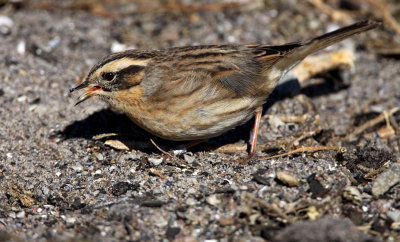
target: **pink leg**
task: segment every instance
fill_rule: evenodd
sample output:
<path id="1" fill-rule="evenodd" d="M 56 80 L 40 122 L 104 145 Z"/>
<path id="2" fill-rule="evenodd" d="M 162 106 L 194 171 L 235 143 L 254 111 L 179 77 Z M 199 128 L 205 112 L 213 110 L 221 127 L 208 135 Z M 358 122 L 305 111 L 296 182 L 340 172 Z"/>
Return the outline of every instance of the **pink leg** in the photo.
<path id="1" fill-rule="evenodd" d="M 262 109 L 260 110 L 255 112 L 255 120 L 253 132 L 251 140 L 251 146 L 250 150 L 249 155 L 253 155 L 256 151 L 256 146 L 258 133 L 260 122 L 261 117 L 262 113 Z"/>

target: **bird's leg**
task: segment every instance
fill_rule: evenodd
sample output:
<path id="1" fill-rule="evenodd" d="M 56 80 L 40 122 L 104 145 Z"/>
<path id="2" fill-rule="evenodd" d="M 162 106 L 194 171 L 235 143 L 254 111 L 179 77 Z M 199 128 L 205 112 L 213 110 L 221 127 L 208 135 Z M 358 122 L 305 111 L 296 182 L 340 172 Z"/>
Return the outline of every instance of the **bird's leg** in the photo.
<path id="1" fill-rule="evenodd" d="M 229 162 L 239 163 L 237 164 L 247 165 L 249 162 L 254 156 L 256 151 L 256 147 L 258 132 L 261 118 L 262 112 L 262 107 L 256 110 L 255 113 L 255 120 L 254 127 L 251 139 L 251 147 L 249 153 L 247 157 L 236 160 L 231 161 Z"/>
<path id="2" fill-rule="evenodd" d="M 256 111 L 255 114 L 255 121 L 252 135 L 251 142 L 251 147 L 249 152 L 249 156 L 250 156 L 254 155 L 256 151 L 256 147 L 258 132 L 261 118 L 262 112 L 262 107 Z"/>

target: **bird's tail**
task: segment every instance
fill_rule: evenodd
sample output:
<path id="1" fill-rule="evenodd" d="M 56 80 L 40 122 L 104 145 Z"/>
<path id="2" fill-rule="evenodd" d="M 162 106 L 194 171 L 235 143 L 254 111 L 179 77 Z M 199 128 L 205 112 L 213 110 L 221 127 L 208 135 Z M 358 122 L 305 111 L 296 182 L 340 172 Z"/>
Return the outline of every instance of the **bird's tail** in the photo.
<path id="1" fill-rule="evenodd" d="M 291 67 L 307 56 L 311 54 L 343 40 L 352 36 L 372 29 L 380 25 L 380 22 L 371 20 L 367 20 L 365 21 L 361 21 L 356 23 L 322 35 L 318 37 L 313 38 L 307 41 L 301 42 L 296 47 L 284 54 L 284 56 L 278 60 L 274 66 L 281 70 L 287 69 Z"/>

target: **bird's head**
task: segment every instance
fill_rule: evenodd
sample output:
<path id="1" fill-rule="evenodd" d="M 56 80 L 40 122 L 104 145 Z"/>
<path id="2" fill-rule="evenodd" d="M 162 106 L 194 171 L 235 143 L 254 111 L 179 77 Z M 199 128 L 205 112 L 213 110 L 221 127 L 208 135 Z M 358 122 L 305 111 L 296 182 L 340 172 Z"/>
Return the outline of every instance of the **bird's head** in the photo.
<path id="1" fill-rule="evenodd" d="M 140 84 L 144 75 L 146 66 L 152 57 L 144 52 L 130 50 L 132 51 L 127 51 L 113 54 L 106 57 L 94 66 L 92 68 L 83 82 L 74 88 L 70 89 L 71 93 L 78 90 L 85 90 L 79 97 L 75 105 L 77 105 L 92 97 L 97 96 L 106 101 L 109 101 L 115 97 L 119 92 L 130 89 Z"/>

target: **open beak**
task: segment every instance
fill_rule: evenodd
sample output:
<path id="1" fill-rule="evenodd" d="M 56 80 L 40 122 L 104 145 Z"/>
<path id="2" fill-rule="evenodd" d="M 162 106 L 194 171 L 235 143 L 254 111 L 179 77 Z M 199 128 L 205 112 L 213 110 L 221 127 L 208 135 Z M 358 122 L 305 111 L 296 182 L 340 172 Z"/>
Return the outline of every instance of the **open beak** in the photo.
<path id="1" fill-rule="evenodd" d="M 85 92 L 79 96 L 76 103 L 75 102 L 75 106 L 83 102 L 93 96 L 97 94 L 103 90 L 102 87 L 98 86 L 99 85 L 90 84 L 86 81 L 74 88 L 70 89 L 70 93 L 74 92 L 74 91 L 86 88 Z"/>

